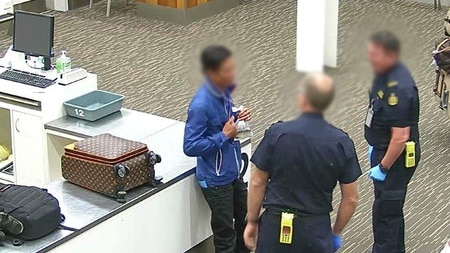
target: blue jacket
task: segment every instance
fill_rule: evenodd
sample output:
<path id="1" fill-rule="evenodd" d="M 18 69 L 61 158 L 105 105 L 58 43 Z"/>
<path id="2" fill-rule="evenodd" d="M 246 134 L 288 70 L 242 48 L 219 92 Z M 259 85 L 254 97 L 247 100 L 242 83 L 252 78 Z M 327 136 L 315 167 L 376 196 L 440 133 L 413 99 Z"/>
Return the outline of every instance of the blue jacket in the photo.
<path id="1" fill-rule="evenodd" d="M 231 91 L 227 91 L 223 94 L 207 81 L 205 82 L 193 97 L 188 110 L 188 117 L 185 128 L 184 139 L 184 153 L 188 156 L 197 157 L 197 161 L 196 176 L 199 181 L 205 181 L 208 187 L 213 186 L 221 186 L 229 184 L 238 178 L 242 162 L 241 155 L 241 150 L 239 141 L 235 141 L 226 137 L 222 131 L 224 124 L 228 121 L 231 116 L 237 116 L 232 113 L 233 104 L 231 100 Z"/>

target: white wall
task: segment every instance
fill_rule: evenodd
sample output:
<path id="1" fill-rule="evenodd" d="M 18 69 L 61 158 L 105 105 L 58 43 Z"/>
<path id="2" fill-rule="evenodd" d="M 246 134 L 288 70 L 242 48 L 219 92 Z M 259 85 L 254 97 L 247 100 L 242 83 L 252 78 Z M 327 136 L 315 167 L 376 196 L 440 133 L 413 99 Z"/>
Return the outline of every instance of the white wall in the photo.
<path id="1" fill-rule="evenodd" d="M 46 5 L 47 9 L 53 10 L 54 8 L 54 0 L 46 0 Z"/>
<path id="2" fill-rule="evenodd" d="M 322 71 L 324 63 L 324 43 L 325 39 L 324 35 L 325 21 L 325 7 L 326 0 L 297 0 L 297 55 L 296 68 L 298 71 L 307 72 L 314 71 L 312 72 Z"/>
<path id="3" fill-rule="evenodd" d="M 324 65 L 331 67 L 337 67 L 337 46 L 338 18 L 339 4 L 337 0 L 297 0 L 297 44 L 296 67 L 297 71 L 306 72 L 322 72 Z"/>
<path id="4" fill-rule="evenodd" d="M 52 0 L 53 2 L 53 7 L 52 9 L 60 11 L 68 11 L 68 0 Z"/>

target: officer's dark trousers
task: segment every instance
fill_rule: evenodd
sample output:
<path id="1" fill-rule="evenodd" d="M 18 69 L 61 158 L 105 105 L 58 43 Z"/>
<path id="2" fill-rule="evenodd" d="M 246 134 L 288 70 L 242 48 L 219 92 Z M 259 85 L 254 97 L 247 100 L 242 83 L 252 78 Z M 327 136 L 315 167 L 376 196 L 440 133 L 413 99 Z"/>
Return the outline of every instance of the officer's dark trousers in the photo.
<path id="1" fill-rule="evenodd" d="M 217 187 L 211 187 L 206 189 L 202 189 L 205 198 L 212 212 L 211 224 L 214 236 L 215 253 L 247 253 L 250 251 L 244 246 L 243 234 L 246 224 L 245 220 L 247 212 L 247 186 L 241 180 L 237 180 L 233 183 L 225 186 Z"/>
<path id="2" fill-rule="evenodd" d="M 405 253 L 404 220 L 403 208 L 406 196 L 407 188 L 409 182 L 414 173 L 415 168 L 406 168 L 404 164 L 405 162 L 404 154 L 402 154 L 389 171 L 384 182 L 374 182 L 374 186 L 375 200 L 373 204 L 372 217 L 374 240 L 374 244 L 372 250 L 373 253 Z M 372 154 L 372 166 L 377 166 L 384 155 L 386 151 L 378 151 L 374 150 Z"/>
<path id="3" fill-rule="evenodd" d="M 329 215 L 319 216 L 314 216 L 302 217 L 298 216 L 294 218 L 293 225 L 293 238 L 291 244 L 283 244 L 279 243 L 280 237 L 281 215 L 279 211 L 273 211 L 266 209 L 260 219 L 258 238 L 256 253 L 332 253 L 332 235 Z"/>

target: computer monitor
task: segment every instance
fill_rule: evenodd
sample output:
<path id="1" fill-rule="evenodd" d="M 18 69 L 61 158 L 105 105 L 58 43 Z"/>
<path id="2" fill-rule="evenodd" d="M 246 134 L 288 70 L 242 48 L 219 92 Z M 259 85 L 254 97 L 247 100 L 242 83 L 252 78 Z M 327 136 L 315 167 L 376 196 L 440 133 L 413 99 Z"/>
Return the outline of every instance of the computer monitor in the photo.
<path id="1" fill-rule="evenodd" d="M 44 67 L 45 68 L 50 67 L 50 58 L 54 56 L 53 42 L 54 40 L 54 17 L 52 16 L 41 14 L 22 11 L 15 11 L 14 18 L 13 50 L 24 53 L 31 56 L 40 56 L 44 57 L 44 61 L 47 61 L 48 66 Z"/>

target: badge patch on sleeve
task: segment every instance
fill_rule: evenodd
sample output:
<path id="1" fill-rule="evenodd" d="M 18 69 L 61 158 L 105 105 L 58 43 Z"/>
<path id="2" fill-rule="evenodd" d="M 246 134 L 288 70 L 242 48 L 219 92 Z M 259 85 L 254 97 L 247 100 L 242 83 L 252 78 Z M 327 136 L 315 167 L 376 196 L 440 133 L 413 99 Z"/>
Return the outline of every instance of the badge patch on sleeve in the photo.
<path id="1" fill-rule="evenodd" d="M 398 104 L 399 100 L 395 93 L 391 93 L 388 99 L 388 103 L 390 106 L 394 106 Z"/>
<path id="2" fill-rule="evenodd" d="M 386 85 L 390 88 L 393 87 L 399 84 L 398 83 L 397 81 L 391 81 Z"/>
<path id="3" fill-rule="evenodd" d="M 381 90 L 379 90 L 377 94 L 380 99 L 382 99 L 384 95 L 384 92 Z"/>

